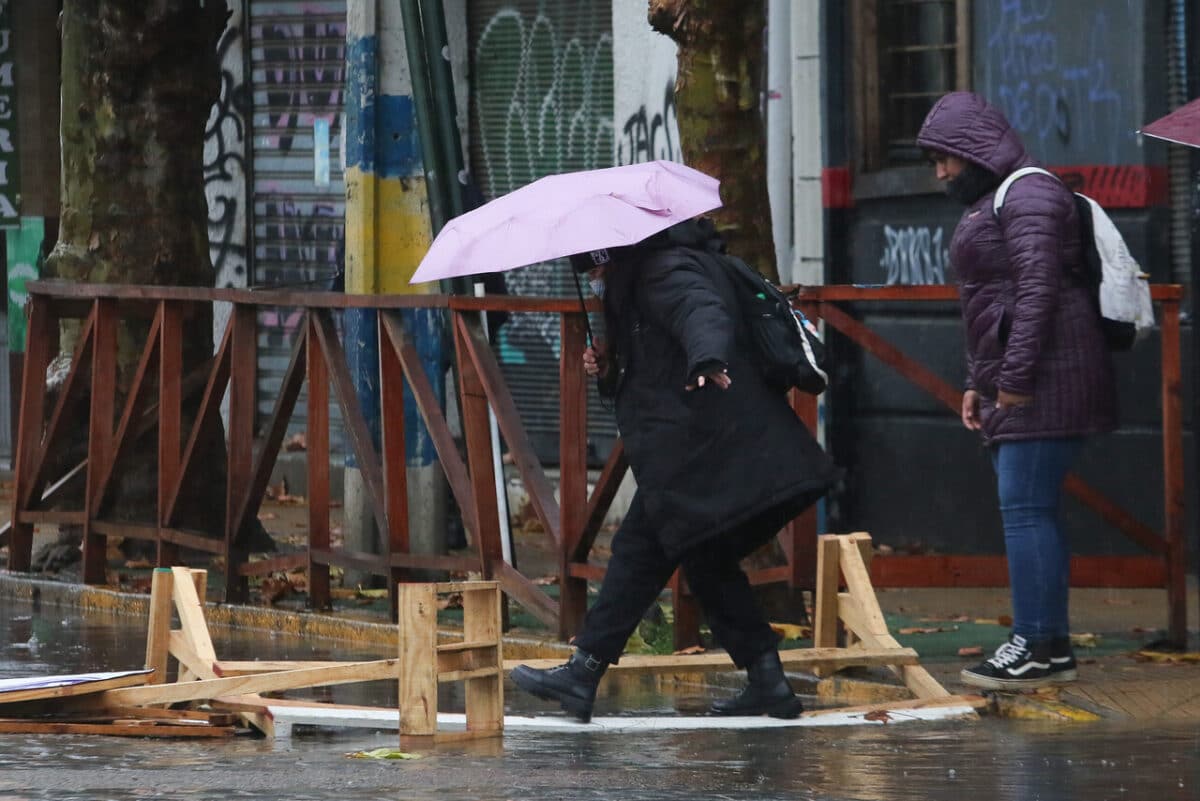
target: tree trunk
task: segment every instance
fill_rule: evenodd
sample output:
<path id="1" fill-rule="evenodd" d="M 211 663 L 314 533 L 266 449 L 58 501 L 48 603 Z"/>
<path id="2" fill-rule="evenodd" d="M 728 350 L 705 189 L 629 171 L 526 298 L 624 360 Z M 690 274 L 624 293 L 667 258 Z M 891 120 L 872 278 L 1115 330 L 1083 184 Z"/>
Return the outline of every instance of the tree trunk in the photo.
<path id="1" fill-rule="evenodd" d="M 53 276 L 83 282 L 213 286 L 213 273 L 207 242 L 207 210 L 203 187 L 203 134 L 212 104 L 218 99 L 220 74 L 216 45 L 230 13 L 222 0 L 65 0 L 63 13 L 62 114 L 61 126 L 63 169 L 62 208 L 59 238 L 46 266 Z"/>
<path id="2" fill-rule="evenodd" d="M 220 76 L 217 43 L 230 15 L 224 0 L 64 0 L 61 18 L 62 44 L 62 206 L 58 240 L 46 263 L 47 276 L 81 282 L 213 287 L 214 273 L 208 250 L 206 202 L 203 181 L 203 140 L 206 121 L 219 94 Z M 155 468 L 152 448 L 135 448 L 134 465 L 120 469 L 114 492 L 118 518 L 153 520 Z M 212 357 L 212 320 L 210 307 L 186 319 L 183 344 L 184 373 Z M 148 332 L 148 323 L 122 323 L 118 332 L 118 394 L 125 396 Z M 221 531 L 224 505 L 223 487 L 217 477 L 196 489 L 198 498 L 180 501 L 201 511 L 204 520 L 191 522 L 197 527 Z M 68 362 L 80 330 L 77 323 L 63 325 L 62 349 L 56 366 Z M 212 464 L 224 475 L 224 439 L 215 438 Z M 194 415 L 194 403 L 184 410 L 185 427 Z M 85 431 L 73 448 L 86 450 Z"/>
<path id="3" fill-rule="evenodd" d="M 714 214 L 717 227 L 733 252 L 771 279 L 778 281 L 766 178 L 766 148 L 761 95 L 765 0 L 649 0 L 648 20 L 654 29 L 673 39 L 679 46 L 675 97 L 682 150 L 686 163 L 721 180 L 722 209 Z"/>
<path id="4" fill-rule="evenodd" d="M 766 132 L 761 112 L 765 18 L 765 0 L 649 0 L 649 25 L 678 43 L 678 63 L 675 96 L 681 147 L 687 164 L 721 180 L 722 208 L 712 215 L 730 250 L 774 282 L 778 277 L 766 177 Z M 801 621 L 805 617 L 800 595 L 781 583 L 756 586 L 758 600 L 771 620 Z M 786 555 L 776 539 L 746 557 L 745 565 L 753 570 L 786 563 Z"/>

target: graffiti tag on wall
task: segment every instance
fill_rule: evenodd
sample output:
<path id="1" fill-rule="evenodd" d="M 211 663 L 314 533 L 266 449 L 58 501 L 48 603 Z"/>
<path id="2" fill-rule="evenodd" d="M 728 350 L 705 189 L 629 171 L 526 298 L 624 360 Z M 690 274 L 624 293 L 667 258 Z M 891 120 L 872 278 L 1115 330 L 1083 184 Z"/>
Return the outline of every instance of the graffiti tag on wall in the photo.
<path id="1" fill-rule="evenodd" d="M 945 284 L 949 264 L 949 250 L 945 243 L 945 236 L 943 227 L 911 226 L 900 228 L 883 225 L 884 247 L 879 263 L 885 274 L 885 284 L 893 285 Z"/>
<path id="2" fill-rule="evenodd" d="M 614 140 L 611 98 L 612 34 L 592 34 L 569 13 L 559 23 L 544 14 L 528 15 L 512 7 L 500 10 L 484 23 L 473 54 L 475 79 L 474 116 L 479 127 L 477 145 L 483 163 L 479 172 L 485 197 L 490 198 L 504 194 L 546 174 L 611 166 Z M 505 341 L 524 354 L 550 350 L 556 359 L 559 345 L 559 316 L 531 313 L 511 315 L 504 329 Z M 508 290 L 514 294 L 551 296 L 561 294 L 562 269 L 548 263 L 505 273 Z M 506 361 L 521 360 L 521 355 L 503 350 Z"/>
<path id="3" fill-rule="evenodd" d="M 316 186 L 313 168 L 315 122 L 329 123 L 329 148 L 340 147 L 341 139 L 346 26 L 343 18 L 312 16 L 300 21 L 266 22 L 252 26 L 251 38 L 262 54 L 256 54 L 255 185 L 255 284 L 317 291 L 328 287 L 341 262 L 344 233 L 344 204 L 340 171 L 340 155 L 329 154 L 330 185 Z M 292 342 L 302 317 L 298 311 L 264 309 L 260 315 L 260 335 L 268 348 L 285 348 Z"/>
<path id="4" fill-rule="evenodd" d="M 627 164 L 657 160 L 679 160 L 681 156 L 672 137 L 672 131 L 678 130 L 675 104 L 674 77 L 667 82 L 662 98 L 661 108 L 650 113 L 644 105 L 626 119 L 621 129 L 621 135 L 617 143 L 617 164 Z"/>
<path id="5" fill-rule="evenodd" d="M 246 128 L 250 100 L 246 84 L 243 62 L 244 54 L 241 31 L 241 3 L 232 3 L 233 13 L 218 44 L 218 53 L 221 65 L 221 88 L 219 97 L 212 109 L 205 129 L 204 150 L 204 180 L 208 211 L 209 251 L 215 274 L 215 285 L 221 287 L 245 287 L 248 281 L 247 258 L 246 176 L 245 172 Z"/>
<path id="6" fill-rule="evenodd" d="M 1124 67 L 1113 58 L 1135 49 L 1128 40 L 1127 20 L 1111 20 L 1105 8 L 1092 8 L 1085 14 L 1078 14 L 1076 5 L 1047 0 L 994 0 L 980 11 L 988 34 L 982 51 L 988 75 L 989 98 L 998 103 L 1009 119 L 1030 146 L 1048 158 L 1048 148 L 1072 144 L 1103 148 L 1106 161 L 1117 162 L 1120 138 L 1114 134 L 1098 136 L 1096 132 L 1114 129 L 1126 109 L 1116 76 Z"/>

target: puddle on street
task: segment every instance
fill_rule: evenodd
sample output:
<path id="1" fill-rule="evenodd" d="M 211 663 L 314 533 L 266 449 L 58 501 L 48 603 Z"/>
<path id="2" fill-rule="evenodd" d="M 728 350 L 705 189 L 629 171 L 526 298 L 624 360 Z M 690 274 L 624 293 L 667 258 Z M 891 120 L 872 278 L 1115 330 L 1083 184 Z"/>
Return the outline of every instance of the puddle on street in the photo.
<path id="1" fill-rule="evenodd" d="M 214 741 L 131 739 L 96 736 L 0 735 L 0 801 L 15 799 L 277 799 L 281 801 L 357 801 L 361 799 L 609 799 L 830 799 L 1027 801 L 1048 800 L 1194 801 L 1200 797 L 1200 735 L 1195 724 L 1066 724 L 1026 723 L 993 719 L 975 723 L 912 724 L 826 729 L 715 730 L 654 733 L 540 733 L 512 730 L 501 740 L 416 749 L 422 758 L 410 761 L 349 760 L 346 753 L 396 745 L 395 733 L 354 730 L 302 730 L 287 742 L 245 737 Z M 140 667 L 144 653 L 144 625 L 140 620 L 0 601 L 0 678 Z M 229 659 L 372 659 L 384 655 L 333 641 L 306 642 L 265 633 L 232 633 L 214 630 L 217 652 Z M 601 699 L 597 709 L 607 715 L 622 707 L 643 714 L 695 713 L 708 701 L 693 689 L 666 694 L 653 680 L 632 683 Z M 394 704 L 396 690 L 391 681 L 314 690 L 313 697 L 345 703 Z M 505 691 L 510 713 L 545 712 L 552 707 L 526 698 L 509 686 Z M 461 710 L 461 701 L 452 695 L 441 700 L 447 709 Z"/>

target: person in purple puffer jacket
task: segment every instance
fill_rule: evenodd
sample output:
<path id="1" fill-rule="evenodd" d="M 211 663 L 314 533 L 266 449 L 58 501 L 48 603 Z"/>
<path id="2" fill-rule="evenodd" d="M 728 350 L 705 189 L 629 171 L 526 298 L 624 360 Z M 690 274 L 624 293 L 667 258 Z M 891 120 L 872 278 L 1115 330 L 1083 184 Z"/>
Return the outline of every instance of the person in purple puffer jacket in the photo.
<path id="1" fill-rule="evenodd" d="M 959 283 L 966 337 L 967 381 L 960 414 L 965 427 L 980 432 L 989 446 L 995 470 L 1008 561 L 1013 612 L 1012 636 L 987 661 L 962 671 L 963 682 L 988 689 L 1019 689 L 1075 680 L 1077 668 L 1070 644 L 1068 615 L 1069 547 L 1058 518 L 1063 481 L 1086 436 L 1113 430 L 1116 424 L 1116 400 L 1111 359 L 1102 335 L 1094 294 L 1082 281 L 1081 223 L 1071 192 L 1053 176 L 1029 173 L 1011 184 L 999 214 L 993 212 L 993 196 L 1005 177 L 1019 168 L 1036 164 L 1003 114 L 977 94 L 956 91 L 941 98 L 928 113 L 916 140 L 929 156 L 949 196 L 967 206 L 953 234 L 949 255 Z"/>

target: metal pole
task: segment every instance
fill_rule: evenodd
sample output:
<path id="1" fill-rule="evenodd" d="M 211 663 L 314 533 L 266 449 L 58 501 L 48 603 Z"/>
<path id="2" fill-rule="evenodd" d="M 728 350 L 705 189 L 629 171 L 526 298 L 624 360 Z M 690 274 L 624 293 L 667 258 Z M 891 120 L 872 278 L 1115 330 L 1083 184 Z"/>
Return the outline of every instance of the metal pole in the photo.
<path id="1" fill-rule="evenodd" d="M 1190 274 L 1186 297 L 1181 310 L 1184 314 L 1183 322 L 1190 324 L 1192 408 L 1191 421 L 1193 482 L 1200 480 L 1200 439 L 1197 435 L 1197 429 L 1200 424 L 1200 322 L 1197 315 L 1200 305 L 1197 301 L 1197 291 L 1200 286 L 1200 198 L 1196 195 L 1195 182 L 1200 170 L 1200 155 L 1195 148 L 1190 148 L 1189 176 L 1193 187 L 1191 202 L 1192 221 Z M 1189 33 L 1200 23 L 1200 0 L 1175 0 L 1178 24 L 1182 29 L 1177 33 L 1184 51 L 1185 76 L 1184 97 L 1189 101 L 1197 96 L 1196 87 L 1200 85 L 1200 47 L 1192 46 Z M 1192 492 L 1189 501 L 1192 507 L 1195 543 L 1196 579 L 1200 586 L 1200 500 Z M 1200 626 L 1200 604 L 1198 604 L 1196 621 Z M 1184 376 L 1183 387 L 1189 386 Z"/>
<path id="2" fill-rule="evenodd" d="M 447 214 L 447 170 L 436 134 L 434 107 L 423 35 L 421 14 L 416 0 L 400 0 L 406 53 L 410 71 L 416 120 L 421 144 L 422 160 L 427 186 L 433 232 L 435 237 L 449 218 Z"/>

